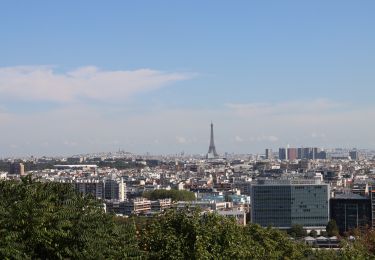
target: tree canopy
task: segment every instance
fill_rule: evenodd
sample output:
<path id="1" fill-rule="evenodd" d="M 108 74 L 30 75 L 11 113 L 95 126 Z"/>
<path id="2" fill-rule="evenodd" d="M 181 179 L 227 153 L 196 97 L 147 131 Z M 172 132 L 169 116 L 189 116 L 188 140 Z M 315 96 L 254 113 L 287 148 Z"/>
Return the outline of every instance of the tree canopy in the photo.
<path id="1" fill-rule="evenodd" d="M 67 258 L 80 259 L 94 259 L 131 257 L 139 255 L 134 225 L 116 223 L 112 215 L 105 214 L 102 204 L 98 201 L 89 197 L 83 197 L 75 193 L 69 185 L 58 183 L 47 183 L 33 182 L 30 177 L 25 177 L 22 182 L 6 181 L 0 181 L 0 259 L 7 259 L 47 259 L 63 259 Z"/>
<path id="2" fill-rule="evenodd" d="M 326 229 L 328 236 L 338 236 L 339 234 L 339 230 L 335 220 L 330 220 L 327 225 L 326 228 Z"/>
<path id="3" fill-rule="evenodd" d="M 148 191 L 144 192 L 142 196 L 151 200 L 163 199 L 170 198 L 174 201 L 192 201 L 196 199 L 195 195 L 193 192 L 184 190 L 174 190 L 156 189 L 158 190 Z"/>

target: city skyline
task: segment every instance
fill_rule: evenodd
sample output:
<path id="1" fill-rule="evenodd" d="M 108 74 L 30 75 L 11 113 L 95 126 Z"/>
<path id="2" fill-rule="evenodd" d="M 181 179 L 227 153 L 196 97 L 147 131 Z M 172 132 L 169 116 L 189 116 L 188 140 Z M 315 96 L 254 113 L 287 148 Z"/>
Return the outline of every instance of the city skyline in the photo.
<path id="1" fill-rule="evenodd" d="M 141 1 L 136 3 L 113 1 L 111 5 L 93 1 L 65 1 L 61 3 L 21 3 L 7 1 L 0 5 L 0 32 L 3 37 L 0 54 L 0 156 L 49 155 L 64 155 L 116 150 L 120 148 L 135 153 L 172 154 L 181 152 L 205 154 L 210 141 L 208 129 L 211 119 L 215 125 L 215 142 L 219 155 L 225 152 L 244 153 L 260 153 L 266 148 L 293 146 L 364 148 L 375 149 L 374 123 L 375 109 L 372 98 L 374 94 L 375 40 L 373 9 L 375 3 L 368 1 L 359 3 L 338 1 L 306 3 L 287 1 L 281 3 L 243 2 L 236 3 L 191 1 L 187 3 Z"/>

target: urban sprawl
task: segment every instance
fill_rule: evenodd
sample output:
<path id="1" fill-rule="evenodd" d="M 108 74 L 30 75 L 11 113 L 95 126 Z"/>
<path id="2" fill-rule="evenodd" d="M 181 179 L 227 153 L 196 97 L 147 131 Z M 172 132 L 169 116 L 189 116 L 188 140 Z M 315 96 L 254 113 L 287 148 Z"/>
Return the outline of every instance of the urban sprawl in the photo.
<path id="1" fill-rule="evenodd" d="M 217 153 L 214 141 L 213 127 L 211 123 L 211 136 L 208 153 L 204 155 L 142 156 L 122 151 L 111 153 L 80 155 L 64 158 L 41 157 L 19 158 L 5 158 L 0 161 L 0 179 L 17 180 L 26 175 L 43 182 L 54 182 L 69 183 L 82 195 L 91 195 L 103 201 L 103 206 L 106 211 L 125 217 L 133 215 L 151 216 L 167 209 L 200 208 L 203 212 L 216 212 L 221 215 L 235 218 L 239 224 L 255 223 L 265 227 L 270 226 L 281 229 L 288 230 L 297 225 L 303 227 L 307 234 L 303 239 L 306 243 L 316 247 L 339 247 L 339 237 L 327 235 L 326 225 L 334 219 L 341 235 L 357 228 L 375 227 L 375 151 L 348 149 L 320 149 L 313 147 L 294 148 L 290 147 L 281 148 L 276 152 L 266 148 L 264 154 L 256 155 L 231 155 L 221 156 Z M 172 191 L 176 190 L 193 192 L 196 197 L 192 200 L 181 201 L 170 198 L 152 199 L 145 195 L 156 190 Z"/>

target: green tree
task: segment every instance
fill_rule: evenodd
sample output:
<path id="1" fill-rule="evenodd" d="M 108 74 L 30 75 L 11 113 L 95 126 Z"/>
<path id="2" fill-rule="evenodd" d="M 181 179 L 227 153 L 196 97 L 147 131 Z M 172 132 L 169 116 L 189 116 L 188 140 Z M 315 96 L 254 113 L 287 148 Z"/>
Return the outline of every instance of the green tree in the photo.
<path id="1" fill-rule="evenodd" d="M 292 225 L 291 229 L 288 230 L 288 232 L 292 237 L 297 238 L 301 238 L 307 236 L 307 232 L 306 231 L 303 227 L 304 226 L 297 224 L 293 224 L 295 225 Z"/>
<path id="2" fill-rule="evenodd" d="M 114 216 L 104 213 L 102 204 L 93 198 L 80 196 L 72 190 L 71 185 L 56 183 L 46 183 L 34 182 L 29 175 L 20 182 L 10 181 L 0 181 L 0 259 L 14 258 L 25 259 L 64 259 L 68 258 L 81 259 L 94 259 L 130 257 L 139 256 L 138 245 L 134 225 L 121 224 L 115 221 Z"/>
<path id="3" fill-rule="evenodd" d="M 257 225 L 251 225 L 244 227 L 237 224 L 233 218 L 226 218 L 213 213 L 202 214 L 199 210 L 189 211 L 188 209 L 184 211 L 177 211 L 171 210 L 155 218 L 153 222 L 142 230 L 142 234 L 141 245 L 151 259 L 301 259 L 312 254 L 310 249 L 305 245 L 293 242 L 284 233 L 272 228 L 265 229 Z"/>
<path id="4" fill-rule="evenodd" d="M 196 199 L 195 195 L 193 192 L 184 190 L 172 190 L 158 189 L 152 191 L 144 192 L 142 196 L 149 199 L 153 200 L 171 198 L 173 202 L 174 201 L 192 201 Z"/>
<path id="5" fill-rule="evenodd" d="M 318 235 L 317 231 L 313 229 L 313 230 L 310 231 L 309 236 L 314 237 L 314 238 L 318 236 Z"/>
<path id="6" fill-rule="evenodd" d="M 339 234 L 339 230 L 335 220 L 330 220 L 327 225 L 326 227 L 326 231 L 329 237 L 330 236 L 338 236 Z"/>

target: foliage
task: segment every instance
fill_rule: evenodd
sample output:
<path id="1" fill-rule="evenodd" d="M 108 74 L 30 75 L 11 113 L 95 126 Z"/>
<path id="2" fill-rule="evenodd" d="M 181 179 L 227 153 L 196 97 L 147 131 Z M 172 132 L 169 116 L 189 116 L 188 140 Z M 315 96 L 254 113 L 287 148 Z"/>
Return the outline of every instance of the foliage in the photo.
<path id="1" fill-rule="evenodd" d="M 289 234 L 294 238 L 302 238 L 306 236 L 307 236 L 307 232 L 306 231 L 303 227 L 302 225 L 296 224 L 294 226 L 293 224 L 290 230 L 288 230 L 288 234 Z"/>
<path id="2" fill-rule="evenodd" d="M 330 236 L 338 236 L 339 234 L 339 230 L 335 220 L 330 220 L 327 225 L 326 227 L 326 231 L 328 235 L 328 236 L 332 237 Z"/>
<path id="3" fill-rule="evenodd" d="M 172 190 L 156 189 L 158 190 L 144 192 L 142 196 L 151 200 L 170 198 L 174 201 L 192 201 L 196 199 L 195 195 L 193 192 L 184 190 Z"/>
<path id="4" fill-rule="evenodd" d="M 224 217 L 209 213 L 202 215 L 198 210 L 192 211 L 170 211 L 160 216 L 142 231 L 141 245 L 143 246 L 143 250 L 149 252 L 149 257 L 153 259 L 264 259 L 300 259 L 312 252 L 306 246 L 292 241 L 283 233 L 275 229 L 264 229 L 257 225 L 251 225 L 245 228 L 236 224 L 234 219 Z"/>
<path id="5" fill-rule="evenodd" d="M 140 164 L 138 164 L 135 162 L 118 159 L 113 161 L 105 160 L 99 162 L 96 164 L 100 167 L 106 167 L 115 168 L 119 170 L 127 169 L 131 169 L 135 168 L 139 169 L 140 168 L 144 168 L 144 165 Z"/>
<path id="6" fill-rule="evenodd" d="M 318 232 L 317 231 L 313 229 L 313 230 L 310 231 L 309 236 L 316 238 L 318 236 Z"/>
<path id="7" fill-rule="evenodd" d="M 100 202 L 91 198 L 79 196 L 72 190 L 70 185 L 58 183 L 48 183 L 32 182 L 30 175 L 20 182 L 6 181 L 0 181 L 0 259 L 10 258 L 14 259 L 34 259 L 39 258 L 46 259 L 63 259 L 67 258 L 94 259 L 130 257 L 139 255 L 134 226 L 117 223 L 113 216 L 104 213 L 103 208 Z"/>

